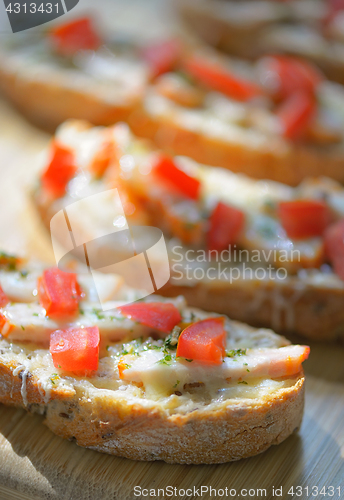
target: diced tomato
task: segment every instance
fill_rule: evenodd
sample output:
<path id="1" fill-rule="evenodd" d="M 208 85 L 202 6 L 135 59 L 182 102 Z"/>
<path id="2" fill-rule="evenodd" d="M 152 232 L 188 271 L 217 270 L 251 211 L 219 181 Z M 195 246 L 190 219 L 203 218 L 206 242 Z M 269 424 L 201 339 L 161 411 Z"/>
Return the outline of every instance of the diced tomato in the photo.
<path id="1" fill-rule="evenodd" d="M 113 140 L 107 140 L 103 142 L 100 148 L 97 152 L 89 168 L 96 177 L 101 178 L 115 157 L 116 153 L 116 148 Z"/>
<path id="2" fill-rule="evenodd" d="M 333 267 L 335 272 L 340 278 L 344 280 L 344 219 L 343 219 L 329 226 L 326 230 L 324 234 L 325 248 L 325 252 L 327 257 L 331 263 Z"/>
<path id="3" fill-rule="evenodd" d="M 142 56 L 149 66 L 152 78 L 155 78 L 160 75 L 171 71 L 175 68 L 180 58 L 182 49 L 180 42 L 174 39 L 170 39 L 159 43 L 155 43 L 146 47 L 142 51 Z"/>
<path id="4" fill-rule="evenodd" d="M 81 295 L 81 290 L 77 281 L 77 277 L 75 273 L 64 272 L 57 268 L 51 268 L 44 271 L 43 276 L 38 279 L 38 296 L 40 304 L 44 307 L 48 316 L 59 317 L 70 316 L 75 315 L 78 310 L 78 306 Z"/>
<path id="5" fill-rule="evenodd" d="M 207 363 L 221 364 L 225 355 L 226 337 L 226 333 L 224 327 L 224 316 L 202 320 L 192 324 L 183 330 L 179 338 L 176 356 Z"/>
<path id="6" fill-rule="evenodd" d="M 67 184 L 74 175 L 77 169 L 75 162 L 74 156 L 72 151 L 54 141 L 51 150 L 51 158 L 49 164 L 41 177 L 43 189 L 55 198 L 62 197 L 65 193 Z"/>
<path id="7" fill-rule="evenodd" d="M 179 311 L 172 303 L 150 302 L 137 302 L 135 303 L 119 307 L 119 311 L 125 316 L 147 326 L 161 331 L 167 333 L 169 333 L 182 319 Z"/>
<path id="8" fill-rule="evenodd" d="M 51 30 L 50 35 L 54 48 L 60 55 L 69 56 L 80 50 L 97 50 L 101 44 L 101 40 L 94 27 L 91 19 L 87 17 L 84 17 L 59 26 Z"/>
<path id="9" fill-rule="evenodd" d="M 262 90 L 254 83 L 237 76 L 229 70 L 217 63 L 198 56 L 187 58 L 184 64 L 184 70 L 199 82 L 209 88 L 222 93 L 233 99 L 241 101 L 246 101 L 262 95 Z"/>
<path id="10" fill-rule="evenodd" d="M 99 352 L 100 336 L 98 326 L 82 328 L 82 327 L 57 330 L 52 333 L 50 337 L 50 351 L 53 361 L 55 367 L 68 371 L 77 372 L 88 372 L 97 370 L 99 359 Z"/>
<path id="11" fill-rule="evenodd" d="M 279 202 L 278 213 L 282 225 L 286 232 L 289 238 L 300 239 L 321 236 L 331 221 L 331 214 L 327 205 L 323 201 L 313 200 L 302 199 L 298 200 Z"/>
<path id="12" fill-rule="evenodd" d="M 0 313 L 0 333 L 3 337 L 7 337 L 11 331 L 15 328 L 15 325 L 10 322 L 10 321 L 4 314 Z"/>
<path id="13" fill-rule="evenodd" d="M 323 80 L 323 76 L 319 70 L 312 64 L 304 60 L 294 57 L 282 55 L 268 56 L 262 59 L 260 65 L 262 69 L 262 82 L 273 96 L 279 99 L 286 99 L 298 91 L 303 91 L 309 94 L 313 95 L 319 83 Z"/>
<path id="14" fill-rule="evenodd" d="M 198 200 L 200 193 L 201 183 L 196 178 L 192 177 L 176 166 L 173 160 L 169 157 L 165 156 L 161 156 L 154 168 L 154 173 L 176 191 L 193 200 Z"/>
<path id="15" fill-rule="evenodd" d="M 316 103 L 313 96 L 303 91 L 300 91 L 293 94 L 285 100 L 277 111 L 277 116 L 282 128 L 282 134 L 289 139 L 297 139 L 305 133 L 315 114 L 316 110 Z"/>
<path id="16" fill-rule="evenodd" d="M 240 210 L 223 202 L 219 202 L 213 211 L 210 217 L 210 225 L 207 237 L 207 246 L 208 250 L 214 250 L 221 251 L 228 248 L 229 246 L 236 242 L 245 224 L 245 214 Z"/>
<path id="17" fill-rule="evenodd" d="M 4 292 L 0 284 L 0 308 L 3 307 L 4 307 L 10 302 L 8 298 Z"/>

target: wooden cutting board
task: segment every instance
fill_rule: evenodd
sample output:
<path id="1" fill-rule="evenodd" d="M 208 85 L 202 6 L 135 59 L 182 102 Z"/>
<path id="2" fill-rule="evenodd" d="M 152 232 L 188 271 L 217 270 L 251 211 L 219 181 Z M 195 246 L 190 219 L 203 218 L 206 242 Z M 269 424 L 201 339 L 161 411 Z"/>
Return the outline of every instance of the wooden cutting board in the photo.
<path id="1" fill-rule="evenodd" d="M 335 499 L 344 498 L 344 347 L 313 344 L 311 348 L 311 357 L 305 364 L 307 379 L 305 416 L 300 432 L 290 437 L 283 443 L 256 457 L 229 464 L 209 466 L 188 466 L 170 465 L 160 462 L 150 463 L 136 462 L 111 456 L 80 448 L 74 443 L 62 440 L 45 427 L 41 416 L 32 416 L 21 410 L 0 406 L 0 500 L 35 499 L 79 500 L 136 499 L 134 487 L 156 490 L 174 486 L 179 489 L 197 488 L 192 496 L 185 496 L 182 491 L 172 498 L 196 498 L 202 487 L 225 489 L 238 497 L 241 489 L 252 490 L 250 498 L 258 498 L 262 496 L 256 489 L 266 489 L 265 498 L 279 498 L 273 492 L 273 488 L 279 492 L 282 486 L 283 498 L 331 498 Z M 35 176 L 34 167 L 37 155 L 49 140 L 49 136 L 30 126 L 7 105 L 0 102 L 0 247 L 12 251 L 22 251 L 52 263 L 52 251 L 49 236 L 42 228 L 27 195 L 28 189 Z M 328 494 L 311 497 L 312 486 L 331 494 L 330 486 L 336 489 L 332 497 Z M 203 498 L 216 498 L 208 493 L 203 490 Z M 341 497 L 338 488 L 342 487 Z M 164 498 L 161 491 L 159 498 Z"/>

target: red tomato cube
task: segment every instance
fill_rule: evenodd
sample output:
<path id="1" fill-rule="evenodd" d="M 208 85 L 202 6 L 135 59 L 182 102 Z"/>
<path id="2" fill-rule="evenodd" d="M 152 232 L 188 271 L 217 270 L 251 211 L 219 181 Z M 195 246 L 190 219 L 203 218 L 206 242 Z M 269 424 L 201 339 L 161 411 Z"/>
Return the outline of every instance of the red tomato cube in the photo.
<path id="1" fill-rule="evenodd" d="M 226 337 L 226 333 L 224 327 L 224 317 L 215 317 L 196 322 L 183 330 L 179 338 L 176 355 L 190 360 L 194 360 L 208 363 L 221 364 L 225 355 Z"/>
<path id="2" fill-rule="evenodd" d="M 64 272 L 57 268 L 51 268 L 44 271 L 43 276 L 38 279 L 38 296 L 40 304 L 44 307 L 48 316 L 61 317 L 75 315 L 78 310 L 79 301 L 81 294 L 81 289 L 77 282 L 77 277 L 75 273 Z"/>
<path id="3" fill-rule="evenodd" d="M 172 303 L 154 302 L 137 302 L 135 303 L 119 307 L 119 311 L 124 315 L 147 326 L 161 331 L 167 333 L 169 333 L 182 319 L 179 311 Z"/>
<path id="4" fill-rule="evenodd" d="M 63 330 L 57 330 L 52 333 L 50 337 L 50 351 L 53 361 L 55 367 L 68 371 L 77 372 L 86 372 L 93 371 L 98 369 L 100 336 L 98 327 L 87 327 L 85 328 L 80 327 L 76 328 L 71 328 Z"/>

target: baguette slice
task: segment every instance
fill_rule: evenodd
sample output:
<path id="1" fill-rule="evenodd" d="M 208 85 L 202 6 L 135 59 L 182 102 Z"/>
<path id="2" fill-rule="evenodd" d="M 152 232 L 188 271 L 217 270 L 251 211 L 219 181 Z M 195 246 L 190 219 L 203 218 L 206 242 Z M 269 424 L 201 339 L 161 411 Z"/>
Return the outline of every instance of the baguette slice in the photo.
<path id="1" fill-rule="evenodd" d="M 298 242 L 281 238 L 282 229 L 268 211 L 281 200 L 291 200 L 295 197 L 317 199 L 326 199 L 336 217 L 344 218 L 344 192 L 341 186 L 326 178 L 307 181 L 295 190 L 288 186 L 267 181 L 260 182 L 219 169 L 212 169 L 183 157 L 175 158 L 175 162 L 201 182 L 201 199 L 197 202 L 173 197 L 171 193 L 161 192 L 156 182 L 147 174 L 159 154 L 133 138 L 125 125 L 119 124 L 110 129 L 92 128 L 81 122 L 69 122 L 57 131 L 56 141 L 74 151 L 80 169 L 68 185 L 66 194 L 58 198 L 50 198 L 40 184 L 36 188 L 33 199 L 43 222 L 49 228 L 51 218 L 60 210 L 77 201 L 81 202 L 74 218 L 75 230 L 83 241 L 95 240 L 103 227 L 112 227 L 113 216 L 108 199 L 94 207 L 87 204 L 88 196 L 117 186 L 124 202 L 129 202 L 129 208 L 136 207 L 133 215 L 128 215 L 128 224 L 157 226 L 163 230 L 166 237 L 171 238 L 169 243 L 172 277 L 169 284 L 159 292 L 168 296 L 185 295 L 190 305 L 228 315 L 234 319 L 258 326 L 269 327 L 283 334 L 297 333 L 311 339 L 330 341 L 344 338 L 344 312 L 341 305 L 344 297 L 344 282 L 324 260 L 322 238 L 314 238 Z M 262 234 L 247 229 L 240 244 L 252 253 L 256 250 L 271 255 L 271 260 L 241 262 L 235 257 L 218 265 L 205 256 L 207 218 L 203 215 L 219 200 L 245 211 L 247 223 L 252 229 L 264 221 Z M 92 166 L 105 137 L 109 137 L 110 130 L 121 152 L 113 161 L 100 179 L 93 176 Z M 277 262 L 274 253 L 282 241 L 284 248 L 300 249 L 300 259 Z M 188 276 L 186 270 L 188 254 L 193 259 L 191 266 L 201 268 Z M 61 232 L 55 235 L 64 247 L 70 245 L 65 233 Z M 105 253 L 112 249 L 101 243 L 99 250 Z M 91 143 L 94 147 L 87 158 L 84 153 Z M 278 265 L 288 271 L 279 270 Z M 244 272 L 244 264 L 249 271 Z M 236 251 L 239 256 L 239 244 Z"/>
<path id="2" fill-rule="evenodd" d="M 43 414 L 47 426 L 57 435 L 76 442 L 81 446 L 136 460 L 163 460 L 170 463 L 221 463 L 255 455 L 286 439 L 301 423 L 304 399 L 304 378 L 301 363 L 308 355 L 308 347 L 293 346 L 285 339 L 268 330 L 257 330 L 225 318 L 226 348 L 228 355 L 220 365 L 211 365 L 176 357 L 173 349 L 169 351 L 171 360 L 166 362 L 167 345 L 164 341 L 165 334 L 122 315 L 116 308 L 116 299 L 123 299 L 134 294 L 114 277 L 116 286 L 110 295 L 114 309 L 109 312 L 94 311 L 96 303 L 92 302 L 92 284 L 87 288 L 84 277 L 80 276 L 86 296 L 80 303 L 81 314 L 73 318 L 68 325 L 98 326 L 101 340 L 98 370 L 87 376 L 79 376 L 55 367 L 48 347 L 50 332 L 56 327 L 38 303 L 34 292 L 35 278 L 43 270 L 31 269 L 29 262 L 10 267 L 2 266 L 0 280 L 3 290 L 11 295 L 12 302 L 0 309 L 1 317 L 11 321 L 13 327 L 10 332 L 2 327 L 0 339 L 0 402 Z M 216 315 L 187 307 L 182 297 L 169 300 L 154 296 L 142 302 L 171 302 L 178 308 L 184 323 L 193 323 Z M 123 371 L 119 366 L 131 362 Z"/>

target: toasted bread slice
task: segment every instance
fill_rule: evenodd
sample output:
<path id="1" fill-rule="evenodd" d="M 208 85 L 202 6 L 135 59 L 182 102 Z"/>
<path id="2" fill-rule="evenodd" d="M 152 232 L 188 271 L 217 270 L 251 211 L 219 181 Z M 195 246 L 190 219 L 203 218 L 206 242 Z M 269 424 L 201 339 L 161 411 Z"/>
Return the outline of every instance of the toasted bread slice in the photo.
<path id="1" fill-rule="evenodd" d="M 119 56 L 117 63 L 119 71 L 115 74 L 107 76 L 109 57 L 106 51 L 99 55 L 99 66 L 98 73 L 103 69 L 105 75 L 84 71 L 72 65 L 70 60 L 64 61 L 57 57 L 51 57 L 44 47 L 44 43 L 40 38 L 30 37 L 28 44 L 26 35 L 19 35 L 16 46 L 2 46 L 0 52 L 0 88 L 6 97 L 31 121 L 39 126 L 52 131 L 62 122 L 71 118 L 78 118 L 87 120 L 96 125 L 109 125 L 118 121 L 127 120 L 141 98 L 142 91 L 147 83 L 146 71 L 138 61 L 134 65 Z"/>
<path id="2" fill-rule="evenodd" d="M 306 177 L 323 175 L 325 164 L 327 176 L 344 183 L 343 164 L 343 115 L 344 91 L 340 86 L 334 90 L 329 82 L 322 82 L 316 92 L 316 108 L 308 126 L 294 137 L 286 135 L 277 115 L 279 107 L 263 84 L 255 65 L 223 57 L 204 48 L 188 46 L 164 75 L 154 75 L 148 61 L 142 57 L 143 48 L 136 45 L 124 50 L 114 44 L 90 53 L 83 51 L 72 59 L 59 56 L 53 53 L 47 40 L 27 38 L 15 46 L 2 46 L 0 54 L 0 88 L 30 119 L 48 128 L 54 128 L 68 118 L 85 119 L 96 125 L 107 125 L 123 119 L 129 123 L 135 134 L 154 141 L 158 146 L 175 154 L 187 155 L 200 162 L 245 173 L 257 179 L 268 178 L 295 186 Z M 215 85 L 199 82 L 187 64 L 194 55 L 225 72 L 258 92 L 242 99 Z"/>
<path id="3" fill-rule="evenodd" d="M 134 139 L 126 126 L 119 124 L 111 129 L 89 128 L 84 123 L 71 122 L 61 126 L 55 140 L 72 150 L 79 167 L 61 197 L 51 197 L 42 184 L 38 185 L 34 194 L 34 202 L 47 228 L 53 216 L 65 207 L 77 201 L 81 201 L 78 209 L 74 208 L 73 225 L 79 236 L 85 241 L 95 240 L 103 227 L 112 228 L 113 213 L 106 198 L 95 206 L 88 204 L 88 197 L 96 193 L 118 187 L 130 223 L 160 227 L 169 239 L 170 261 L 172 274 L 170 284 L 160 292 L 169 296 L 184 294 L 191 305 L 226 314 L 235 319 L 259 326 L 271 327 L 278 332 L 301 334 L 310 339 L 333 340 L 344 337 L 344 313 L 341 305 L 344 295 L 344 283 L 325 260 L 323 237 L 308 237 L 296 240 L 287 236 L 279 218 L 276 208 L 280 202 L 300 199 L 320 201 L 325 199 L 334 220 L 344 218 L 343 188 L 327 178 L 309 180 L 295 189 L 288 186 L 267 181 L 257 181 L 219 169 L 213 169 L 181 157 L 174 159 L 175 165 L 195 178 L 200 184 L 200 198 L 196 201 L 185 198 L 162 183 L 151 172 L 161 154 L 150 150 L 144 143 Z M 218 252 L 220 262 L 209 259 L 206 251 L 209 226 L 209 215 L 219 201 L 229 204 L 244 213 L 246 223 L 243 230 L 225 256 Z M 110 133 L 120 152 L 118 156 L 112 155 L 107 168 L 99 178 L 94 173 L 94 162 L 105 138 L 109 139 Z M 70 243 L 64 232 L 56 232 L 55 237 L 67 248 Z M 86 144 L 92 144 L 94 148 L 87 158 L 84 153 Z M 100 243 L 101 250 L 107 251 L 106 242 Z"/>
<path id="4" fill-rule="evenodd" d="M 107 311 L 95 310 L 96 305 L 92 300 L 92 283 L 88 287 L 83 276 L 79 275 L 86 296 L 79 302 L 79 313 L 68 321 L 67 326 L 88 327 L 92 325 L 99 328 L 101 338 L 98 369 L 82 376 L 56 366 L 49 348 L 49 338 L 52 330 L 64 328 L 63 322 L 50 319 L 32 291 L 42 270 L 32 269 L 29 263 L 22 263 L 15 268 L 2 265 L 0 280 L 4 293 L 11 294 L 11 302 L 0 309 L 2 320 L 0 342 L 0 402 L 9 405 L 21 406 L 29 411 L 44 414 L 46 425 L 57 435 L 77 442 L 81 446 L 137 460 L 162 460 L 172 463 L 221 463 L 255 455 L 284 440 L 299 426 L 302 418 L 304 395 L 304 378 L 301 363 L 308 355 L 309 349 L 303 346 L 293 346 L 285 339 L 268 330 L 257 330 L 225 318 L 224 325 L 226 340 L 226 355 L 220 365 L 176 357 L 175 345 L 167 341 L 166 333 L 125 316 L 116 308 L 118 299 L 133 297 L 133 291 L 129 290 L 114 277 L 116 286 L 109 295 L 114 309 Z M 218 317 L 217 315 L 188 308 L 182 298 L 168 299 L 154 296 L 140 303 L 142 307 L 148 302 L 173 304 L 179 310 L 183 326 Z M 5 328 L 6 322 L 11 322 L 11 329 Z M 109 277 L 103 277 L 104 285 Z"/>

